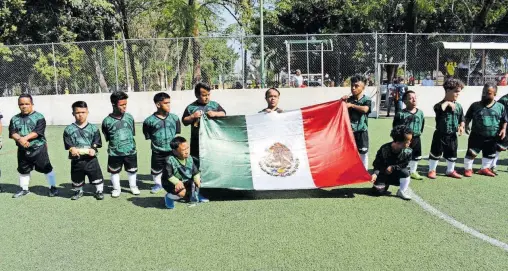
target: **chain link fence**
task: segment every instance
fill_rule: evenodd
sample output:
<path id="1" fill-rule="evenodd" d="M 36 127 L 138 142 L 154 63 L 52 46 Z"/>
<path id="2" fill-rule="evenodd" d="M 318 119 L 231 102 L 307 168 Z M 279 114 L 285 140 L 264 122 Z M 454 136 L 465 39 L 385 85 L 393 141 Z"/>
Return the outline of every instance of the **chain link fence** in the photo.
<path id="1" fill-rule="evenodd" d="M 25 92 L 35 95 L 101 93 L 118 90 L 131 91 L 167 91 L 189 89 L 198 81 L 208 82 L 213 88 L 226 89 L 240 89 L 259 88 L 271 86 L 286 87 L 348 86 L 351 75 L 361 73 L 369 77 L 369 84 L 384 85 L 396 77 L 404 77 L 410 85 L 422 84 L 424 80 L 438 86 L 448 77 L 459 78 L 469 85 L 481 85 L 486 82 L 496 82 L 501 85 L 506 84 L 508 68 L 508 35 L 405 34 L 360 34 L 264 36 L 264 67 L 261 67 L 261 36 L 237 36 L 107 41 L 30 45 L 0 46 L 0 96 L 15 96 Z"/>

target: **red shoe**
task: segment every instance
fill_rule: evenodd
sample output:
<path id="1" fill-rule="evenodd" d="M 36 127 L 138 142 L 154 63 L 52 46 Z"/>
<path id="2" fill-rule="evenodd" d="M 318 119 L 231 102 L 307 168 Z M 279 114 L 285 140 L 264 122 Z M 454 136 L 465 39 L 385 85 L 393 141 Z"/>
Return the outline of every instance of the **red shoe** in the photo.
<path id="1" fill-rule="evenodd" d="M 483 169 L 479 169 L 481 170 L 477 171 L 477 174 L 487 176 L 493 177 L 497 176 L 489 169 L 487 168 Z"/>
<path id="2" fill-rule="evenodd" d="M 429 171 L 427 175 L 428 178 L 432 179 L 436 179 L 436 171 Z"/>
<path id="3" fill-rule="evenodd" d="M 445 174 L 449 177 L 457 179 L 462 179 L 462 175 L 459 174 L 455 171 L 454 171 L 450 173 Z"/>
<path id="4" fill-rule="evenodd" d="M 464 172 L 464 176 L 467 177 L 472 177 L 473 174 L 473 170 L 471 169 L 466 169 Z"/>

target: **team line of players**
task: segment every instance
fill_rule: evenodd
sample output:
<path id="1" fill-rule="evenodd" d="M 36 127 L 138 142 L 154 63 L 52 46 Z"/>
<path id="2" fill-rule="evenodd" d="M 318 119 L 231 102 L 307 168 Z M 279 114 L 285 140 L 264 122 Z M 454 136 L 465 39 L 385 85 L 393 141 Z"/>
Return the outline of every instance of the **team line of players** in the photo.
<path id="1" fill-rule="evenodd" d="M 190 146 L 185 138 L 179 136 L 181 128 L 179 117 L 170 112 L 170 96 L 162 92 L 155 95 L 153 100 L 158 110 L 143 121 L 143 132 L 146 139 L 151 140 L 151 173 L 155 184 L 150 192 L 166 191 L 165 201 L 167 208 L 174 209 L 174 201 L 182 199 L 198 202 L 208 202 L 199 192 L 201 181 L 199 169 L 199 120 L 204 113 L 209 118 L 220 118 L 227 114 L 217 102 L 210 100 L 210 87 L 199 82 L 195 87 L 196 100 L 185 109 L 182 121 L 184 125 L 191 125 L 191 139 Z M 436 125 L 429 157 L 428 178 L 435 179 L 438 161 L 442 155 L 447 161 L 446 175 L 455 178 L 463 178 L 455 170 L 458 140 L 456 136 L 465 132 L 470 134 L 466 156 L 464 176 L 472 176 L 473 160 L 479 153 L 483 151 L 482 168 L 476 173 L 494 177 L 499 152 L 506 150 L 505 138 L 507 119 L 505 108 L 508 103 L 508 94 L 496 102 L 497 86 L 488 84 L 484 86 L 481 101 L 472 104 L 464 117 L 463 110 L 457 99 L 464 85 L 460 80 L 450 79 L 443 84 L 445 91 L 445 98 L 435 105 Z M 422 180 L 416 169 L 422 154 L 420 137 L 425 126 L 424 114 L 417 106 L 416 94 L 412 91 L 407 91 L 402 98 L 407 107 L 395 116 L 391 136 L 393 141 L 385 144 L 378 150 L 373 165 L 372 179 L 374 193 L 387 196 L 389 185 L 400 186 L 397 195 L 406 200 L 410 199 L 407 190 L 411 179 Z M 49 196 L 58 196 L 55 177 L 48 153 L 45 132 L 46 123 L 43 115 L 33 110 L 33 99 L 29 94 L 22 94 L 17 101 L 21 112 L 11 119 L 9 127 L 9 137 L 13 139 L 18 147 L 17 157 L 20 189 L 13 197 L 18 198 L 29 194 L 30 171 L 35 170 L 45 175 L 49 185 Z M 88 107 L 85 101 L 77 101 L 72 106 L 75 122 L 65 128 L 63 136 L 64 145 L 71 161 L 71 177 L 74 193 L 71 199 L 76 200 L 83 196 L 85 177 L 96 187 L 95 199 L 103 200 L 103 175 L 97 158 L 98 148 L 102 148 L 102 140 L 98 127 L 87 122 Z M 125 169 L 132 194 L 140 195 L 137 185 L 137 154 L 135 138 L 135 124 L 132 115 L 126 112 L 128 96 L 125 92 L 115 92 L 109 97 L 114 111 L 102 121 L 101 129 L 108 144 L 108 171 L 111 175 L 112 197 L 116 198 L 121 195 L 120 172 Z M 371 110 L 371 100 L 364 92 L 366 80 L 362 75 L 354 75 L 351 80 L 351 94 L 341 98 L 347 106 L 356 145 L 363 164 L 368 168 L 369 137 L 368 132 L 368 116 Z M 259 113 L 283 113 L 278 107 L 280 92 L 272 87 L 264 93 L 268 106 Z M 468 128 L 472 121 L 472 129 Z"/>

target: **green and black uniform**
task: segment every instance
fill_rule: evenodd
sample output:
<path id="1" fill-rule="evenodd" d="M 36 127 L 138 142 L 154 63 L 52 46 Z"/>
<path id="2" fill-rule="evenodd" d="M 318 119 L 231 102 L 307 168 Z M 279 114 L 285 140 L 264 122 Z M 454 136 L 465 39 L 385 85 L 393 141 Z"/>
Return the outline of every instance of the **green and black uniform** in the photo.
<path id="1" fill-rule="evenodd" d="M 71 159 L 71 178 L 73 187 L 82 187 L 85 182 L 85 177 L 87 177 L 91 184 L 97 185 L 103 183 L 103 175 L 97 158 L 98 148 L 102 148 L 102 139 L 99 130 L 95 125 L 88 123 L 82 128 L 74 123 L 65 128 L 63 135 L 64 146 L 66 150 L 68 150 L 73 147 L 79 149 L 94 149 L 96 153 L 94 157 L 86 154 L 81 154 L 77 157 L 72 156 L 69 152 L 69 159 Z"/>
<path id="2" fill-rule="evenodd" d="M 159 175 L 163 170 L 166 164 L 166 160 L 171 153 L 170 141 L 177 135 L 181 133 L 181 128 L 180 121 L 177 115 L 170 113 L 164 118 L 161 118 L 154 113 L 143 121 L 143 133 L 146 139 L 151 141 L 151 148 L 152 152 L 151 159 L 151 175 Z"/>
<path id="3" fill-rule="evenodd" d="M 500 151 L 505 151 L 508 147 L 508 136 L 505 136 L 504 140 L 499 138 L 497 143 L 499 152 Z M 507 111 L 508 112 L 508 94 L 503 96 L 498 100 L 498 103 L 500 103 L 505 106 L 505 111 Z M 508 115 L 508 113 L 506 114 Z M 508 130 L 507 131 L 508 133 Z"/>
<path id="4" fill-rule="evenodd" d="M 128 113 L 126 113 L 121 116 L 114 116 L 111 114 L 104 119 L 102 123 L 102 131 L 108 144 L 108 172 L 115 174 L 120 172 L 123 165 L 128 173 L 137 173 L 137 159 L 136 144 L 134 136 L 135 136 L 135 125 L 133 117 Z"/>
<path id="5" fill-rule="evenodd" d="M 358 101 L 352 95 L 347 99 L 347 103 L 350 103 L 359 106 L 368 106 L 368 113 L 363 113 L 359 111 L 349 107 L 348 111 L 353 132 L 358 151 L 360 154 L 364 154 L 368 153 L 369 144 L 368 129 L 368 116 L 371 111 L 371 99 L 367 95 L 363 95 Z"/>
<path id="6" fill-rule="evenodd" d="M 199 177 L 199 171 L 191 156 L 183 160 L 181 160 L 172 153 L 166 160 L 166 169 L 163 173 L 162 180 L 162 185 L 166 192 L 177 195 L 181 191 L 175 191 L 175 185 L 179 182 L 177 181 L 182 181 L 186 190 L 187 198 L 191 193 L 193 188 L 194 178 Z"/>
<path id="7" fill-rule="evenodd" d="M 498 135 L 503 125 L 506 121 L 506 114 L 505 107 L 501 103 L 495 102 L 489 107 L 481 102 L 474 102 L 469 108 L 465 116 L 466 122 L 471 119 L 472 121 L 471 133 L 468 140 L 468 150 L 465 157 L 471 159 L 478 155 L 480 151 L 482 152 L 484 157 L 494 158 L 497 150 L 497 143 L 500 139 Z"/>
<path id="8" fill-rule="evenodd" d="M 392 142 L 385 144 L 381 146 L 376 155 L 375 159 L 373 163 L 374 173 L 377 174 L 377 178 L 374 184 L 375 186 L 392 185 L 400 186 L 400 179 L 409 177 L 410 174 L 407 168 L 412 157 L 412 151 L 409 147 L 402 150 L 398 153 L 394 152 L 391 146 Z M 386 169 L 391 166 L 393 170 L 391 174 L 386 174 Z"/>
<path id="9" fill-rule="evenodd" d="M 400 125 L 403 125 L 410 128 L 413 132 L 413 137 L 410 146 L 412 150 L 412 160 L 417 161 L 421 160 L 422 153 L 421 146 L 421 142 L 420 137 L 423 132 L 425 123 L 424 114 L 420 109 L 416 109 L 416 113 L 412 113 L 406 109 L 403 109 L 396 114 L 393 121 L 393 127 Z"/>
<path id="10" fill-rule="evenodd" d="M 53 169 L 48 154 L 45 134 L 46 122 L 44 116 L 40 113 L 34 111 L 29 115 L 17 114 L 11 119 L 9 127 L 9 136 L 11 139 L 13 134 L 17 134 L 23 137 L 28 135 L 31 133 L 37 133 L 38 137 L 29 141 L 30 145 L 26 148 L 17 143 L 18 149 L 17 153 L 18 171 L 21 174 L 29 174 L 34 169 L 38 172 L 46 174 L 50 173 Z"/>
<path id="11" fill-rule="evenodd" d="M 443 100 L 434 106 L 436 126 L 436 129 L 433 135 L 431 150 L 429 155 L 429 159 L 438 161 L 442 154 L 445 159 L 454 162 L 457 158 L 457 146 L 458 148 L 457 132 L 459 127 L 464 120 L 464 115 L 462 107 L 458 102 L 455 102 L 455 110 L 452 110 L 448 105 L 444 111 L 442 109 L 442 104 L 447 102 Z"/>
<path id="12" fill-rule="evenodd" d="M 186 107 L 182 118 L 182 122 L 187 126 L 183 120 L 185 118 L 189 116 L 198 111 L 202 111 L 205 116 L 207 111 L 211 111 L 222 112 L 226 113 L 224 109 L 215 101 L 211 101 L 207 104 L 201 104 L 197 100 Z M 199 120 L 195 120 L 191 127 L 191 131 L 190 154 L 199 161 Z M 198 166 L 199 168 L 199 163 Z"/>

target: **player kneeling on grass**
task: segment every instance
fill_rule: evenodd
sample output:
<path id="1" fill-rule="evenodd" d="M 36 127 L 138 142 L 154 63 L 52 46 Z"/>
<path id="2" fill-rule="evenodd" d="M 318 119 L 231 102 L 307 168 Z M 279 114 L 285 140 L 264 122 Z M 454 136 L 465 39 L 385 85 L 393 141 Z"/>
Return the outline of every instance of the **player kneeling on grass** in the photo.
<path id="1" fill-rule="evenodd" d="M 457 157 L 458 140 L 457 135 L 461 136 L 464 131 L 464 116 L 462 107 L 457 101 L 460 91 L 464 88 L 464 84 L 459 79 L 449 79 L 444 82 L 443 87 L 445 90 L 445 96 L 443 100 L 434 105 L 436 129 L 433 135 L 429 157 L 429 165 L 428 178 L 432 179 L 436 179 L 436 170 L 441 154 L 447 161 L 447 165 L 446 176 L 454 178 L 460 179 L 463 177 L 455 171 L 455 165 Z"/>
<path id="2" fill-rule="evenodd" d="M 412 158 L 410 163 L 409 163 L 411 178 L 417 180 L 421 180 L 424 178 L 418 174 L 417 169 L 418 163 L 421 159 L 422 154 L 421 147 L 421 142 L 420 137 L 423 132 L 425 121 L 423 112 L 420 109 L 416 108 L 416 95 L 414 91 L 407 91 L 403 94 L 402 99 L 406 106 L 406 108 L 398 112 L 394 118 L 393 123 L 393 128 L 399 125 L 403 125 L 409 127 L 413 132 L 413 137 L 409 146 L 412 150 Z"/>
<path id="3" fill-rule="evenodd" d="M 481 150 L 483 155 L 481 168 L 476 174 L 494 177 L 496 175 L 491 170 L 492 163 L 496 155 L 497 146 L 497 142 L 505 138 L 506 124 L 506 113 L 504 105 L 495 101 L 495 97 L 497 93 L 497 86 L 490 84 L 486 84 L 483 89 L 481 101 L 476 102 L 471 105 L 468 110 L 465 117 L 466 121 L 466 133 L 470 135 L 468 142 L 468 149 L 464 161 L 464 165 L 465 169 L 464 176 L 471 177 L 473 173 L 473 163 L 475 158 Z M 472 129 L 468 126 L 472 120 Z"/>
<path id="4" fill-rule="evenodd" d="M 146 139 L 150 139 L 152 152 L 151 157 L 151 173 L 155 184 L 150 191 L 154 194 L 162 190 L 161 177 L 168 157 L 171 153 L 171 149 L 170 142 L 175 136 L 181 132 L 181 127 L 179 118 L 177 115 L 170 113 L 170 96 L 166 93 L 162 92 L 157 94 L 153 97 L 158 111 L 147 117 L 143 124 L 143 133 Z"/>
<path id="5" fill-rule="evenodd" d="M 102 127 L 102 131 L 108 144 L 108 172 L 111 173 L 111 182 L 113 186 L 112 197 L 116 198 L 121 195 L 120 174 L 123 166 L 127 172 L 129 184 L 132 194 L 139 196 L 140 192 L 137 186 L 137 155 L 135 137 L 135 124 L 132 115 L 126 112 L 128 95 L 122 91 L 111 93 L 110 99 L 113 109 L 113 113 L 109 115 L 103 120 Z"/>
<path id="6" fill-rule="evenodd" d="M 30 180 L 30 172 L 34 169 L 38 172 L 45 174 L 47 180 L 49 185 L 49 197 L 57 196 L 59 192 L 56 185 L 55 175 L 49 158 L 45 134 L 46 122 L 44 116 L 40 113 L 33 110 L 33 100 L 31 95 L 27 94 L 21 94 L 18 99 L 18 105 L 21 112 L 13 117 L 10 122 L 9 129 L 9 137 L 13 139 L 18 147 L 17 158 L 18 162 L 19 182 L 22 190 L 16 193 L 12 198 L 18 198 L 29 194 L 28 188 Z"/>
<path id="7" fill-rule="evenodd" d="M 399 185 L 400 187 L 396 194 L 401 198 L 407 200 L 411 199 L 407 192 L 410 181 L 410 174 L 407 167 L 412 157 L 412 151 L 409 147 L 412 139 L 413 133 L 410 128 L 402 125 L 400 125 L 393 128 L 390 135 L 394 141 L 385 144 L 381 146 L 377 153 L 373 163 L 374 171 L 372 178 L 374 185 L 373 189 L 377 195 L 386 195 L 390 194 L 388 190 L 390 185 Z"/>
<path id="8" fill-rule="evenodd" d="M 69 151 L 69 159 L 71 159 L 71 175 L 72 185 L 75 192 L 71 199 L 76 200 L 83 196 L 83 188 L 85 181 L 85 176 L 88 176 L 89 181 L 96 186 L 95 198 L 98 200 L 104 199 L 103 192 L 103 175 L 97 157 L 97 149 L 102 146 L 101 136 L 99 130 L 95 125 L 88 123 L 87 119 L 88 115 L 88 110 L 87 103 L 83 101 L 78 101 L 72 104 L 73 115 L 76 122 L 66 127 L 64 131 L 63 138 L 65 149 Z"/>
<path id="9" fill-rule="evenodd" d="M 170 143 L 173 150 L 171 155 L 166 159 L 166 169 L 163 174 L 162 184 L 167 193 L 165 197 L 165 204 L 168 209 L 174 209 L 174 200 L 184 199 L 188 199 L 191 201 L 208 202 L 208 200 L 199 195 L 199 188 L 201 185 L 200 173 L 192 158 L 189 154 L 190 150 L 189 145 L 184 137 L 177 136 Z"/>

